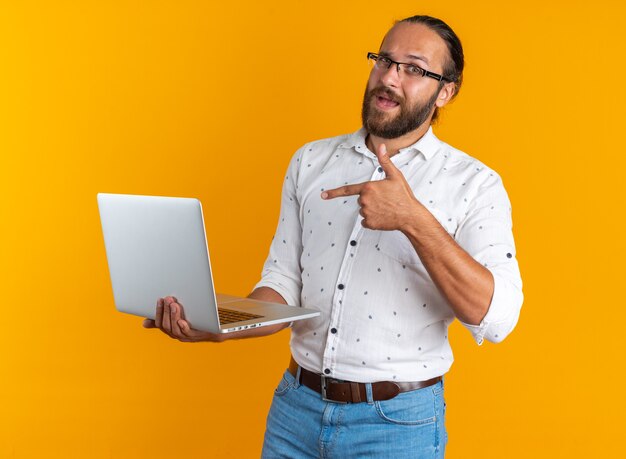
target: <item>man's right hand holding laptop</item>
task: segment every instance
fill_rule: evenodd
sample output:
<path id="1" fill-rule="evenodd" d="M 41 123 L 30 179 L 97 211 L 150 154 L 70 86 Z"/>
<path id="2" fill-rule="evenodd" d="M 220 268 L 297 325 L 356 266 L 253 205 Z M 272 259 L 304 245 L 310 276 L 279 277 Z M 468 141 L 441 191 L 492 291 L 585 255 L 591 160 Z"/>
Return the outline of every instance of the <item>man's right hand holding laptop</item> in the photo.
<path id="1" fill-rule="evenodd" d="M 170 296 L 163 298 L 159 298 L 157 302 L 155 320 L 145 318 L 143 323 L 144 328 L 157 328 L 172 338 L 184 342 L 221 342 L 226 340 L 259 337 L 273 334 L 289 326 L 289 322 L 266 326 L 228 333 L 214 333 L 193 329 L 185 318 L 183 305 L 179 303 L 175 297 Z M 276 291 L 268 287 L 258 287 L 247 298 L 283 304 L 288 304 Z"/>

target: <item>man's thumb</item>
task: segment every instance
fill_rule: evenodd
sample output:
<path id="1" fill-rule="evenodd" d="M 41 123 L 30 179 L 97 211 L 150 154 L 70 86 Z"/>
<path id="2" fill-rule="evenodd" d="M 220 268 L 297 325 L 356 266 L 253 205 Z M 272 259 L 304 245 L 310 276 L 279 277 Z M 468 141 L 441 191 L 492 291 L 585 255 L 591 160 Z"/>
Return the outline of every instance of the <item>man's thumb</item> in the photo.
<path id="1" fill-rule="evenodd" d="M 377 152 L 377 156 L 379 163 L 385 172 L 388 177 L 395 176 L 397 169 L 387 154 L 387 150 L 386 145 L 383 143 L 378 146 Z"/>

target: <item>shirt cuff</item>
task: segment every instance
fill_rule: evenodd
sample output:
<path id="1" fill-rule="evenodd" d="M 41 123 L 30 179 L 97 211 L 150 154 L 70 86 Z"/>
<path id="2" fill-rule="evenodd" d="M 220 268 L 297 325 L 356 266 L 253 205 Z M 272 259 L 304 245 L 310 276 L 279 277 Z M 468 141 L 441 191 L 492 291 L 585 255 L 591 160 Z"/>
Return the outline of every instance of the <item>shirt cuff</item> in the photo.
<path id="1" fill-rule="evenodd" d="M 520 290 L 506 280 L 492 272 L 494 280 L 494 291 L 490 305 L 487 313 L 479 324 L 468 324 L 459 320 L 463 326 L 469 330 L 478 345 L 482 345 L 485 339 L 494 343 L 499 343 L 512 331 L 518 320 L 523 297 Z"/>
<path id="2" fill-rule="evenodd" d="M 254 287 L 254 289 L 261 287 L 267 287 L 272 289 L 278 293 L 290 306 L 300 306 L 300 302 L 296 296 L 292 293 L 283 285 L 273 281 L 264 279 L 257 283 Z"/>
<path id="3" fill-rule="evenodd" d="M 484 340 L 484 336 L 487 330 L 488 324 L 484 318 L 480 324 L 476 325 L 472 324 L 468 324 L 460 320 L 459 321 L 463 326 L 469 330 L 477 344 L 479 346 L 483 344 Z"/>

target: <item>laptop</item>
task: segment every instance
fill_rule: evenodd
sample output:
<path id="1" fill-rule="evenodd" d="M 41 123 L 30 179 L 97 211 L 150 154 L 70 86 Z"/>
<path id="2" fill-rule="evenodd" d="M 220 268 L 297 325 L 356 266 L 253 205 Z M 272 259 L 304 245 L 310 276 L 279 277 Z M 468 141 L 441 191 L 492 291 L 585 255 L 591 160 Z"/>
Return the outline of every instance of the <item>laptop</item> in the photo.
<path id="1" fill-rule="evenodd" d="M 321 314 L 317 310 L 215 293 L 201 204 L 199 199 L 100 193 L 97 198 L 115 304 L 118 311 L 143 317 L 155 319 L 157 299 L 173 295 L 183 306 L 186 319 L 194 329 L 217 333 L 226 333 L 280 323 L 312 318 Z"/>

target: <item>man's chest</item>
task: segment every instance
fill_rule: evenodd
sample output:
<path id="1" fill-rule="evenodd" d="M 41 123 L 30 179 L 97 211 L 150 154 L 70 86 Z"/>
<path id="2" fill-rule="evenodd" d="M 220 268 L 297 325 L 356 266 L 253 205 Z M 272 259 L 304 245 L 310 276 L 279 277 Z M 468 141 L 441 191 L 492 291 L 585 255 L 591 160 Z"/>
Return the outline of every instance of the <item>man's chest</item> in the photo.
<path id="1" fill-rule="evenodd" d="M 385 174 L 373 159 L 361 155 L 348 157 L 336 156 L 324 164 L 313 169 L 305 168 L 298 182 L 297 194 L 299 205 L 299 217 L 301 225 L 303 246 L 308 247 L 312 250 L 325 252 L 329 248 L 346 245 L 355 240 L 355 236 L 360 233 L 373 248 L 378 249 L 380 244 L 400 250 L 406 250 L 406 245 L 396 231 L 374 231 L 364 230 L 361 226 L 359 195 L 348 196 L 325 200 L 321 198 L 321 192 L 346 185 L 385 179 Z M 433 163 L 427 164 L 414 161 L 396 164 L 404 175 L 416 198 L 430 211 L 449 234 L 454 235 L 462 214 L 462 208 L 459 204 L 460 197 L 458 188 L 464 186 L 458 177 L 451 174 L 446 175 Z"/>

